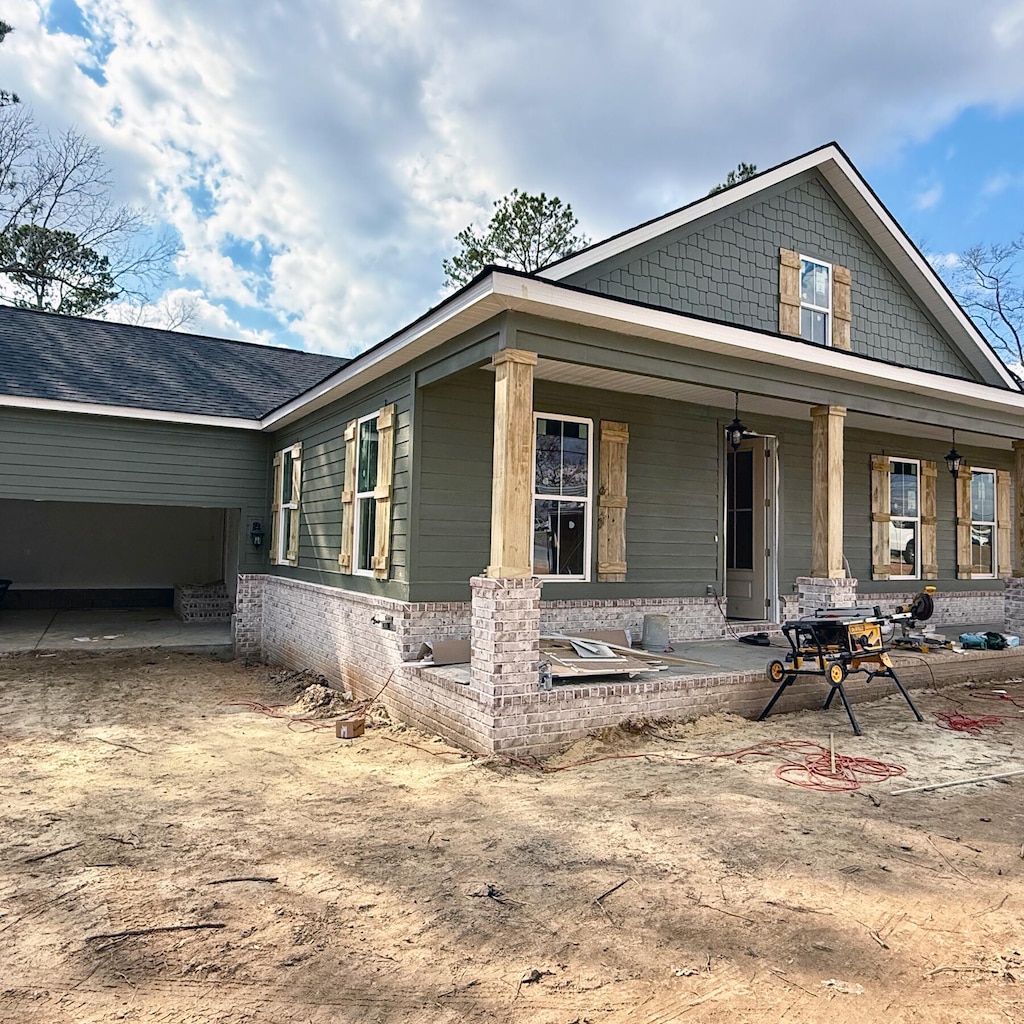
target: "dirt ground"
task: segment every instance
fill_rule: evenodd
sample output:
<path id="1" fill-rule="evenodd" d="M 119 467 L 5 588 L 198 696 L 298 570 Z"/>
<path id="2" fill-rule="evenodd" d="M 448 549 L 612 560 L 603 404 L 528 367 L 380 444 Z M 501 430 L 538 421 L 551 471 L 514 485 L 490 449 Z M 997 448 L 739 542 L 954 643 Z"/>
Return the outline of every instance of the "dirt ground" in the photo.
<path id="1" fill-rule="evenodd" d="M 1024 713 L 1007 701 L 980 701 L 962 689 L 917 695 L 927 722 L 919 725 L 898 698 L 859 709 L 865 739 L 852 737 L 842 711 L 778 715 L 761 724 L 725 718 L 589 738 L 548 764 L 568 770 L 550 773 L 471 756 L 373 714 L 364 738 L 338 741 L 329 722 L 294 723 L 262 713 L 257 704 L 292 704 L 295 682 L 268 668 L 151 651 L 120 654 L 18 655 L 0 659 L 0 1013 L 2 1021 L 519 1022 L 534 1024 L 810 1021 L 1024 1022 L 1024 777 L 895 796 L 894 789 L 1024 768 Z M 818 792 L 785 782 L 775 774 L 792 753 L 776 745 L 749 759 L 688 757 L 790 738 L 828 744 L 831 729 L 838 754 L 899 763 L 907 774 L 847 792 Z M 1007 720 L 976 737 L 937 728 L 932 710 L 1006 715 Z"/>

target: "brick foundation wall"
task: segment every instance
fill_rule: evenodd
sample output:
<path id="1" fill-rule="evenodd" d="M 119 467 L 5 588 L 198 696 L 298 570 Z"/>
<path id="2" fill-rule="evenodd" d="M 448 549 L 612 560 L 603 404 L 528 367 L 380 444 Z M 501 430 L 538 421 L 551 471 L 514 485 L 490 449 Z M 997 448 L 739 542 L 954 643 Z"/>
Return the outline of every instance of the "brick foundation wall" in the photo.
<path id="1" fill-rule="evenodd" d="M 776 690 L 763 671 L 701 675 L 659 674 L 636 680 L 553 687 L 550 691 L 537 690 L 496 698 L 490 715 L 481 694 L 452 680 L 469 675 L 456 669 L 409 668 L 405 673 L 418 677 L 426 692 L 434 694 L 434 710 L 421 718 L 421 727 L 448 737 L 477 752 L 540 757 L 551 755 L 595 730 L 614 727 L 631 718 L 690 720 L 712 713 L 728 712 L 752 719 L 758 716 Z M 1018 677 L 1024 672 L 1024 653 L 1017 649 L 1009 651 L 975 652 L 927 660 L 896 658 L 899 677 L 909 690 L 970 681 L 991 683 Z M 806 679 L 791 686 L 771 714 L 821 708 L 829 687 L 822 680 Z M 899 693 L 890 679 L 863 682 L 863 676 L 853 675 L 844 684 L 852 704 Z M 892 703 L 892 714 L 917 727 L 911 711 L 899 698 Z M 839 729 L 847 728 L 846 716 L 837 698 L 830 712 Z M 454 736 L 449 723 L 452 712 L 459 716 L 456 727 L 464 732 Z M 472 726 L 473 721 L 486 722 L 486 728 L 477 732 Z"/>
<path id="2" fill-rule="evenodd" d="M 475 679 L 468 665 L 443 668 L 402 665 L 416 654 L 423 639 L 468 635 L 467 604 L 411 604 L 273 576 L 243 575 L 238 580 L 234 634 L 237 654 L 297 668 L 310 668 L 363 699 L 374 696 L 395 669 L 381 700 L 394 719 L 446 738 L 474 752 L 545 756 L 597 729 L 614 726 L 629 718 L 690 719 L 722 710 L 756 718 L 775 690 L 762 671 L 692 675 L 661 673 L 640 678 L 541 689 L 530 641 L 538 621 L 543 629 L 582 629 L 588 625 L 609 628 L 609 602 L 541 602 L 535 581 L 521 581 L 518 594 L 500 593 L 496 587 L 481 596 L 495 607 L 479 608 L 502 626 L 487 637 L 493 644 L 516 644 L 487 653 L 526 666 L 506 687 L 495 687 L 478 658 Z M 897 666 L 907 687 L 940 685 L 968 678 L 990 681 L 1024 675 L 1024 654 L 1014 651 L 976 653 Z M 828 688 L 819 680 L 808 680 L 788 689 L 778 711 L 820 707 Z M 967 600 L 958 610 L 945 609 L 944 615 L 976 614 L 1002 600 L 1002 593 L 939 594 L 951 602 Z M 622 619 L 610 628 L 638 629 L 645 613 L 669 614 L 664 603 L 623 603 Z M 847 687 L 852 700 L 859 701 L 895 692 L 888 680 L 864 684 L 852 676 Z M 913 598 L 908 595 L 858 595 L 857 603 L 897 604 Z M 1007 590 L 1024 621 L 1024 580 Z M 393 630 L 371 622 L 391 614 Z M 519 603 L 499 609 L 498 601 Z"/>
<path id="3" fill-rule="evenodd" d="M 575 633 L 595 630 L 622 629 L 629 631 L 635 642 L 640 639 L 644 616 L 648 614 L 666 615 L 669 621 L 669 634 L 672 641 L 686 641 L 724 638 L 726 634 L 725 622 L 712 596 L 696 598 L 640 598 L 615 601 L 601 600 L 554 600 L 541 602 L 541 633 Z"/>
<path id="4" fill-rule="evenodd" d="M 968 624 L 1004 623 L 1006 616 L 1005 596 L 1003 591 L 938 591 L 934 596 L 935 612 L 926 625 L 936 628 L 949 625 Z M 884 614 L 890 612 L 898 605 L 910 604 L 927 582 L 923 581 L 915 590 L 898 593 L 879 594 L 867 592 L 858 594 L 856 603 L 861 605 L 880 606 Z"/>

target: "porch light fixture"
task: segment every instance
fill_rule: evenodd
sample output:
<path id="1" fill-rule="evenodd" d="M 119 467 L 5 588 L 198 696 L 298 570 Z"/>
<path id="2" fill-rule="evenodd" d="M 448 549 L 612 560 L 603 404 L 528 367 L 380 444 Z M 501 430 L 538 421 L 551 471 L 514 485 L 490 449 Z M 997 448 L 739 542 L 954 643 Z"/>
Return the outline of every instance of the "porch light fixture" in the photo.
<path id="1" fill-rule="evenodd" d="M 734 452 L 737 451 L 744 438 L 748 433 L 747 429 L 741 421 L 738 414 L 739 392 L 735 391 L 735 404 L 734 419 L 726 429 L 726 435 L 728 443 Z"/>
<path id="2" fill-rule="evenodd" d="M 253 521 L 250 533 L 250 539 L 252 544 L 255 549 L 261 548 L 265 536 L 262 525 L 259 521 Z"/>
<path id="3" fill-rule="evenodd" d="M 947 468 L 955 481 L 958 477 L 963 457 L 956 448 L 955 443 L 955 428 L 952 432 L 953 438 L 953 446 L 944 458 Z"/>

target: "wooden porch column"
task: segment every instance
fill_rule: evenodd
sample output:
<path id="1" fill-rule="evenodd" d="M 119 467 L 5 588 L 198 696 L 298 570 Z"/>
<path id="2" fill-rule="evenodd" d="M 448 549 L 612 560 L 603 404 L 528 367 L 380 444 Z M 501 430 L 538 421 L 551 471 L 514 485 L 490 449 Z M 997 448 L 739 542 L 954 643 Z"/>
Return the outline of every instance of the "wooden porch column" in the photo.
<path id="1" fill-rule="evenodd" d="M 837 406 L 817 406 L 811 408 L 812 424 L 812 559 L 811 577 L 839 579 L 846 577 L 843 556 L 844 442 L 844 420 L 847 409 Z"/>
<path id="2" fill-rule="evenodd" d="M 487 577 L 511 579 L 532 577 L 532 522 L 533 472 L 532 457 L 534 438 L 533 403 L 533 368 L 538 358 L 535 352 L 505 348 L 494 355 L 492 360 L 495 370 L 494 428 L 490 565 L 485 572 Z"/>
<path id="3" fill-rule="evenodd" d="M 1011 532 L 1012 556 L 1012 576 L 1017 577 L 1024 577 L 1024 440 L 1014 440 L 1012 444 L 1015 456 L 1014 482 L 1016 515 L 1014 527 Z"/>

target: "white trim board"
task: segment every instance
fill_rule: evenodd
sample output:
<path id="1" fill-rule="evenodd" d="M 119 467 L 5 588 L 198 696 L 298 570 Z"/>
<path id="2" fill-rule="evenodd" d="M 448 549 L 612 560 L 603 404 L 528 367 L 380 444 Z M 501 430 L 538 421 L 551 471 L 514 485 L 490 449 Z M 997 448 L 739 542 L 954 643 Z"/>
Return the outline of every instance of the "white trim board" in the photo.
<path id="1" fill-rule="evenodd" d="M 142 408 L 5 395 L 0 395 L 0 408 L 12 408 L 142 420 L 198 426 L 206 426 L 259 431 L 262 423 L 257 419 L 181 413 L 170 411 Z"/>

